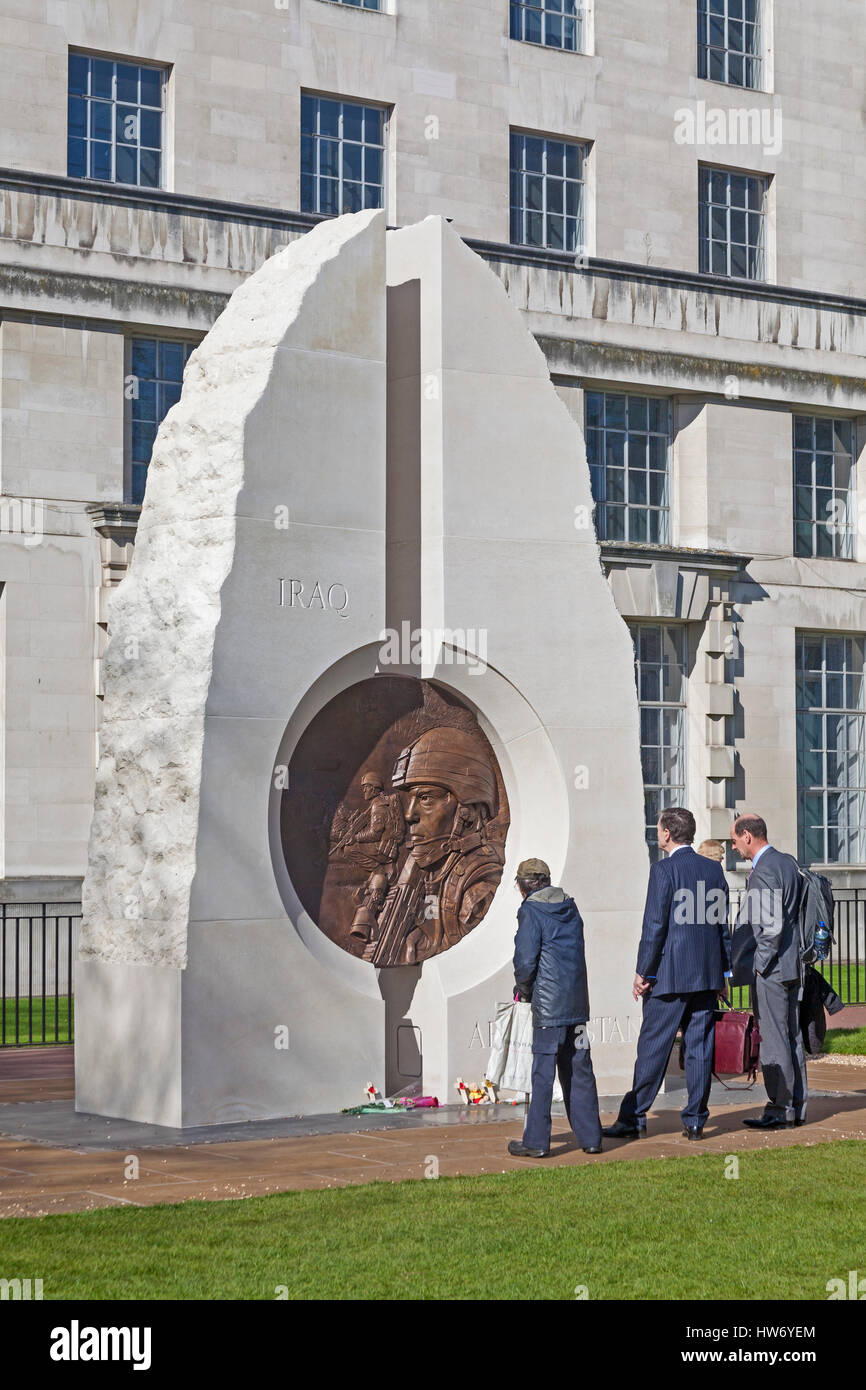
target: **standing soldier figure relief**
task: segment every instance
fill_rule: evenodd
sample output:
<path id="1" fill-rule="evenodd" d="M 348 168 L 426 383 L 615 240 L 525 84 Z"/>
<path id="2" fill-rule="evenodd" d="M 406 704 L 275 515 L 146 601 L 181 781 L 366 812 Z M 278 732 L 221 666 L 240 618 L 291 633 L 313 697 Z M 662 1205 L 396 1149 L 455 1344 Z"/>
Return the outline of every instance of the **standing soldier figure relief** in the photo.
<path id="1" fill-rule="evenodd" d="M 329 858 L 342 857 L 370 872 L 355 894 L 360 904 L 354 916 L 351 929 L 352 934 L 368 941 L 377 924 L 377 912 L 381 909 L 404 834 L 405 824 L 399 794 L 385 794 L 381 777 L 376 772 L 366 771 L 361 778 L 362 794 L 367 805 L 352 815 L 341 817 L 339 838 L 330 850 Z"/>

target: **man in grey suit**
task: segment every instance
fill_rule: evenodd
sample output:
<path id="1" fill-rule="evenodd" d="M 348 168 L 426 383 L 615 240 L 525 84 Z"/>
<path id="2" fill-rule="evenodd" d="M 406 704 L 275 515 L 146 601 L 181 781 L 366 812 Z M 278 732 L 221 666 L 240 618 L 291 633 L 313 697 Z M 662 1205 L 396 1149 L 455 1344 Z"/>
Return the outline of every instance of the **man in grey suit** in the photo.
<path id="1" fill-rule="evenodd" d="M 740 906 L 733 944 L 734 984 L 751 984 L 753 1005 L 761 1036 L 760 1057 L 767 1100 L 763 1115 L 742 1121 L 748 1127 L 767 1130 L 804 1124 L 806 1113 L 807 1093 L 805 1060 L 798 1013 L 803 981 L 800 947 L 799 913 L 801 882 L 797 862 L 792 856 L 778 851 L 768 843 L 766 822 L 757 815 L 743 814 L 734 822 L 731 839 L 735 850 L 752 865 Z"/>

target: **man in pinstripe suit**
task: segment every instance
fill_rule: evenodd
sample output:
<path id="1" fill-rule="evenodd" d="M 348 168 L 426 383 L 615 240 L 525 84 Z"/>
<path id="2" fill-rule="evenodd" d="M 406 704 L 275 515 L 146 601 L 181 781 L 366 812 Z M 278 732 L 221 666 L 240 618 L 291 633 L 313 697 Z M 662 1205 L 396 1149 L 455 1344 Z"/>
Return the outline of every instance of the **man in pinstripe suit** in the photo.
<path id="1" fill-rule="evenodd" d="M 683 1029 L 688 1102 L 682 1112 L 683 1134 L 692 1141 L 701 1139 L 709 1111 L 707 1106 L 712 1075 L 716 996 L 726 990 L 731 970 L 727 883 L 720 863 L 696 854 L 692 847 L 697 827 L 692 813 L 679 807 L 663 810 L 657 825 L 658 846 L 668 856 L 651 867 L 633 994 L 644 1002 L 632 1090 L 622 1100 L 617 1121 L 602 1131 L 607 1138 L 638 1138 L 646 1135 L 646 1116 L 663 1082 L 670 1053 L 679 1027 Z"/>

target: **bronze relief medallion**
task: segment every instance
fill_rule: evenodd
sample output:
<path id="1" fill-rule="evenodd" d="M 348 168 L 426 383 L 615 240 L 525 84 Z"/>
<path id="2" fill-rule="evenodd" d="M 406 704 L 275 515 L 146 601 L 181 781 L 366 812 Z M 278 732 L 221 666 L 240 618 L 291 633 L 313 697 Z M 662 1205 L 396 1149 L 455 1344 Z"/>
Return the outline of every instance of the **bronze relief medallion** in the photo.
<path id="1" fill-rule="evenodd" d="M 280 809 L 281 843 L 287 870 L 303 906 L 322 931 L 341 948 L 381 968 L 418 963 L 454 946 L 484 918 L 501 878 L 509 816 L 507 797 L 497 759 L 474 714 L 453 695 L 425 681 L 401 676 L 377 676 L 352 686 L 335 697 L 313 718 L 292 755 Z"/>

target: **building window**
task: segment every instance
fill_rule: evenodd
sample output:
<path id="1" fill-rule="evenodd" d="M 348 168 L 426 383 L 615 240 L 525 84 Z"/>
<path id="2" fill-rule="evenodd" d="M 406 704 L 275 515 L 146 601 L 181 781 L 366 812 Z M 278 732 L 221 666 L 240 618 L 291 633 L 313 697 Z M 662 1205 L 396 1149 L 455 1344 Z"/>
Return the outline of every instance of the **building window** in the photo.
<path id="1" fill-rule="evenodd" d="M 586 392 L 586 445 L 593 497 L 596 503 L 596 528 L 599 539 L 636 543 L 669 544 L 669 477 L 672 436 L 670 402 L 663 398 L 614 393 Z"/>
<path id="2" fill-rule="evenodd" d="M 582 48 L 583 11 L 580 0 L 510 0 L 510 35 L 512 39 L 579 52 Z"/>
<path id="3" fill-rule="evenodd" d="M 760 0 L 697 0 L 698 46 L 698 77 L 745 88 L 760 88 L 762 75 L 760 17 Z"/>
<path id="4" fill-rule="evenodd" d="M 163 116 L 166 72 L 164 68 L 122 62 L 70 52 L 68 63 L 68 117 L 67 170 L 68 176 L 157 188 L 162 184 Z"/>
<path id="5" fill-rule="evenodd" d="M 763 177 L 734 173 L 724 169 L 701 167 L 700 172 L 700 268 L 702 272 L 760 280 L 765 279 L 765 222 L 767 182 Z"/>
<path id="6" fill-rule="evenodd" d="M 334 3 L 340 3 L 358 8 L 362 8 L 368 10 L 382 10 L 382 5 L 381 0 L 334 0 Z"/>
<path id="7" fill-rule="evenodd" d="M 794 419 L 794 498 L 795 554 L 799 556 L 824 556 L 849 560 L 854 558 L 855 477 L 853 423 L 849 420 L 797 415 Z"/>
<path id="8" fill-rule="evenodd" d="M 511 243 L 574 252 L 584 246 L 584 172 L 586 147 L 579 143 L 511 132 Z"/>
<path id="9" fill-rule="evenodd" d="M 797 636 L 797 698 L 799 854 L 804 863 L 859 864 L 866 862 L 866 705 L 864 701 L 864 677 L 866 673 L 866 642 L 863 637 L 801 632 Z"/>
<path id="10" fill-rule="evenodd" d="M 301 101 L 301 211 L 330 215 L 384 207 L 384 148 L 387 112 L 384 108 L 333 99 L 303 95 Z"/>
<path id="11" fill-rule="evenodd" d="M 644 786 L 646 837 L 653 861 L 661 856 L 657 848 L 656 825 L 662 809 L 687 805 L 686 784 L 685 730 L 687 685 L 687 628 L 683 625 L 637 624 L 630 625 L 635 651 L 635 670 L 640 713 L 641 760 Z"/>
<path id="12" fill-rule="evenodd" d="M 147 470 L 159 425 L 169 410 L 180 398 L 184 367 L 196 345 L 192 342 L 133 337 L 131 345 L 131 501 L 140 505 L 144 496 Z"/>

